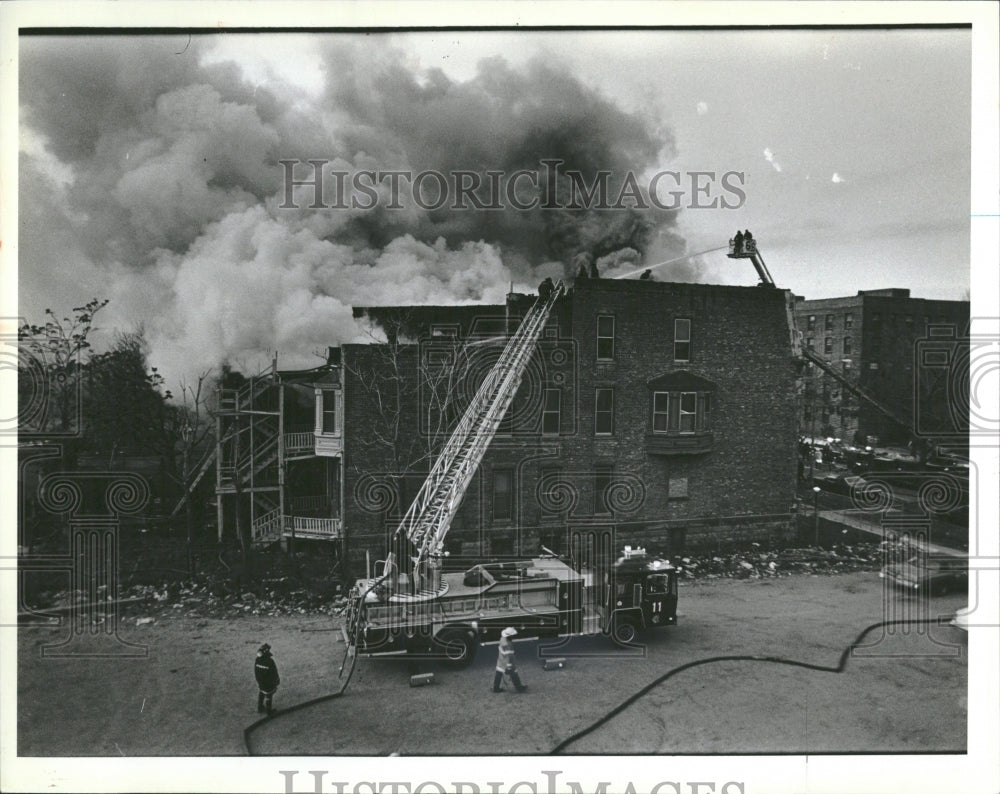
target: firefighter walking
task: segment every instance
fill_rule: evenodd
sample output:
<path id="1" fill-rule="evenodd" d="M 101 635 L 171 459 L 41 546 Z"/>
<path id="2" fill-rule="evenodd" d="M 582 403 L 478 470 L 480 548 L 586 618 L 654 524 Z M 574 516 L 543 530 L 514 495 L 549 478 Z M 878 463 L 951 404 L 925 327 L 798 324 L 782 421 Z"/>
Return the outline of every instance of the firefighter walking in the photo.
<path id="1" fill-rule="evenodd" d="M 504 674 L 508 676 L 513 683 L 517 692 L 524 692 L 528 687 L 522 683 L 517 673 L 515 661 L 515 653 L 511 638 L 518 633 L 513 627 L 508 627 L 502 630 L 498 650 L 498 654 L 492 692 L 501 692 Z"/>
<path id="2" fill-rule="evenodd" d="M 257 653 L 254 666 L 255 678 L 259 688 L 257 712 L 270 714 L 273 712 L 272 699 L 275 692 L 280 683 L 280 679 L 277 666 L 272 656 L 269 644 L 265 643 L 260 648 Z"/>

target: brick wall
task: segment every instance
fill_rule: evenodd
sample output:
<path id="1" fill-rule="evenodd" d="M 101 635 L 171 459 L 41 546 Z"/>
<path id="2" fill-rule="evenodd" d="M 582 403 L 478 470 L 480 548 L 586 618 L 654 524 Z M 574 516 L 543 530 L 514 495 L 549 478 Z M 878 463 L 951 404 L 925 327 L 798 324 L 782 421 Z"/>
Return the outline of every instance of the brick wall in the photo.
<path id="1" fill-rule="evenodd" d="M 795 374 L 783 294 L 780 290 L 639 281 L 582 280 L 557 306 L 551 332 L 543 338 L 515 401 L 514 418 L 493 441 L 452 526 L 446 548 L 462 554 L 534 553 L 539 543 L 560 548 L 569 527 L 614 527 L 620 541 L 676 552 L 684 544 L 710 546 L 739 537 L 783 537 L 790 526 L 789 510 L 794 500 L 796 425 Z M 373 428 L 384 418 L 372 403 L 371 376 L 361 372 L 387 372 L 384 355 L 364 346 L 345 347 L 345 524 L 353 560 L 363 560 L 365 547 L 378 559 L 385 553 L 385 530 L 394 528 L 405 505 L 376 511 L 378 489 L 364 496 L 378 472 L 390 473 L 400 457 L 383 444 L 371 444 Z M 652 379 L 684 373 L 711 385 L 711 437 L 697 454 L 665 454 L 654 447 Z M 613 433 L 595 435 L 595 389 L 614 389 Z M 614 355 L 611 361 L 597 361 L 597 316 L 614 316 Z M 545 388 L 560 391 L 559 433 L 541 434 Z M 690 319 L 690 356 L 685 363 L 674 360 L 675 319 Z M 402 390 L 412 398 L 401 410 L 403 429 L 416 428 L 416 385 L 412 381 Z M 506 308 L 513 317 L 527 311 L 531 299 L 512 295 Z M 506 307 L 481 307 L 485 316 L 502 316 Z M 407 498 L 416 494 L 420 469 L 417 465 Z M 441 308 L 433 317 L 447 323 L 448 310 Z M 416 379 L 412 357 L 408 376 Z"/>

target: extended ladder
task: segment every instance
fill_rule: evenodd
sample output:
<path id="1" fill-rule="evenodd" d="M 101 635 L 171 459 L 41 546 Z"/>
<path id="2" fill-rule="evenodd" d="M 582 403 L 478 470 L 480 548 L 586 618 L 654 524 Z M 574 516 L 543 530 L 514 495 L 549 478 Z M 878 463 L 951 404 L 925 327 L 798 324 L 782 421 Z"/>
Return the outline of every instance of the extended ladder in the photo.
<path id="1" fill-rule="evenodd" d="M 483 381 L 443 449 L 396 531 L 396 537 L 405 536 L 418 551 L 413 571 L 422 573 L 421 566 L 430 556 L 441 553 L 444 540 L 464 495 L 521 383 L 523 375 L 556 300 L 566 289 L 560 281 L 545 298 L 539 297 L 522 320 L 516 332 L 508 341 L 502 354 Z M 391 553 L 386 566 L 386 572 L 392 564 Z"/>

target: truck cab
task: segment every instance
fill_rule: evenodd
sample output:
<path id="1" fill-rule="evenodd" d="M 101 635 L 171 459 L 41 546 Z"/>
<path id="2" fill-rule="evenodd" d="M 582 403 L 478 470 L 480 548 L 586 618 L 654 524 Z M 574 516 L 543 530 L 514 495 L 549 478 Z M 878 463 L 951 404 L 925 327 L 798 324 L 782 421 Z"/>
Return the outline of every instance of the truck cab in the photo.
<path id="1" fill-rule="evenodd" d="M 631 644 L 639 630 L 676 624 L 677 590 L 677 571 L 668 561 L 647 555 L 645 549 L 626 546 L 624 554 L 615 562 L 611 572 L 611 579 L 605 613 L 608 617 L 607 629 L 618 643 Z"/>

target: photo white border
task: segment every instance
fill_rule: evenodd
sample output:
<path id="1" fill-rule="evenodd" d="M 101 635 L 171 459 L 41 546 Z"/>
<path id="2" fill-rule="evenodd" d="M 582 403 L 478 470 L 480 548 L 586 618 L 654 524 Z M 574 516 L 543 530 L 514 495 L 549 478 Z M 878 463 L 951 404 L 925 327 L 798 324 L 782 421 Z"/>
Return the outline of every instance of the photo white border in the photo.
<path id="1" fill-rule="evenodd" d="M 972 317 L 998 319 L 997 270 L 1000 254 L 998 123 L 998 8 L 993 2 L 805 2 L 693 2 L 547 3 L 348 2 L 94 2 L 62 3 L 41 1 L 0 4 L 0 81 L 3 112 L 0 122 L 0 239 L 0 317 L 17 316 L 17 112 L 18 34 L 19 27 L 198 28 L 376 27 L 473 26 L 634 25 L 651 26 L 821 25 L 971 23 L 973 121 L 971 214 Z M 297 790 L 310 790 L 306 769 L 330 769 L 327 780 L 434 780 L 446 768 L 450 779 L 484 782 L 530 780 L 545 792 L 544 770 L 562 770 L 561 781 L 632 783 L 640 792 L 660 781 L 743 781 L 747 792 L 997 792 L 1000 788 L 998 761 L 1000 707 L 997 620 L 994 611 L 991 628 L 973 628 L 970 632 L 968 755 L 858 756 L 559 757 L 383 758 L 358 758 L 16 758 L 16 683 L 17 643 L 5 636 L 0 642 L 0 671 L 2 675 L 0 731 L 0 791 L 284 791 L 280 770 L 300 770 Z M 15 506 L 16 454 L 0 448 L 0 501 L 3 505 L 0 557 L 16 556 Z M 990 490 L 980 498 L 979 527 L 998 527 L 996 497 L 997 449 L 972 448 L 974 460 Z M 13 575 L 0 575 L 0 624 L 15 624 L 17 601 Z M 0 416 L 16 416 L 16 390 L 7 388 L 0 384 Z M 999 599 L 996 576 L 986 577 L 983 600 L 995 610 Z M 980 556 L 998 557 L 997 537 L 980 538 Z M 981 396 L 997 405 L 996 391 Z"/>

